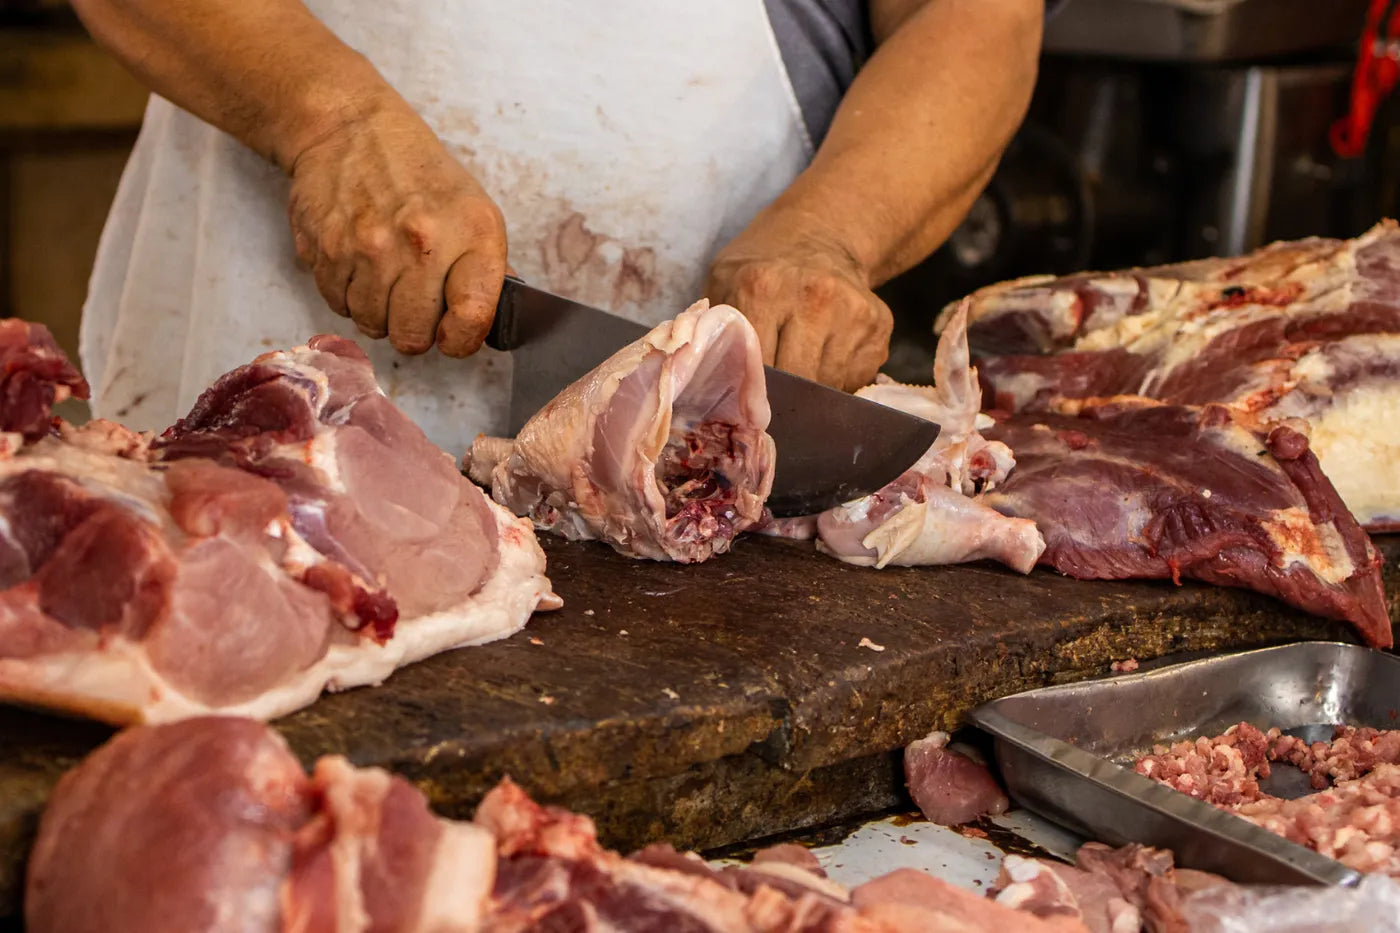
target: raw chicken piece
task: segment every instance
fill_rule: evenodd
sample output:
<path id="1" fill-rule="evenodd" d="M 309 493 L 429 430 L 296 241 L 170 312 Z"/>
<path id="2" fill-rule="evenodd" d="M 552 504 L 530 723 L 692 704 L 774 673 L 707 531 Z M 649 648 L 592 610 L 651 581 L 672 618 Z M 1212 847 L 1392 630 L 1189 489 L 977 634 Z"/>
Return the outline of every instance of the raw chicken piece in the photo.
<path id="1" fill-rule="evenodd" d="M 480 437 L 468 455 L 466 467 L 474 480 L 490 487 L 494 498 L 517 514 L 531 517 L 537 528 L 571 539 L 602 539 L 626 556 L 693 563 L 727 551 L 734 536 L 760 521 L 775 467 L 773 440 L 766 433 L 769 417 L 761 351 L 751 324 L 734 308 L 700 302 L 620 351 L 551 401 L 524 426 L 514 442 Z"/>
<path id="2" fill-rule="evenodd" d="M 0 697 L 120 723 L 172 719 L 216 710 L 270 718 L 311 703 L 322 690 L 380 682 L 398 667 L 442 650 L 502 637 L 520 628 L 535 609 L 558 605 L 543 574 L 544 557 L 528 525 L 491 502 L 376 389 L 367 359 L 349 341 L 316 337 L 307 348 L 270 354 L 226 376 L 202 396 L 191 415 L 156 442 L 101 420 L 73 429 L 33 406 L 58 395 L 74 376 L 43 353 L 10 357 L 12 367 L 35 365 L 27 377 L 15 367 L 4 378 L 9 386 L 26 385 L 24 424 L 45 425 L 45 434 L 29 445 L 12 433 L 0 451 Z"/>
<path id="3" fill-rule="evenodd" d="M 309 780 L 282 740 L 267 727 L 247 720 L 207 717 L 128 730 L 97 750 L 61 780 L 42 819 L 30 864 L 25 906 L 29 933 L 82 933 L 134 929 L 147 933 L 309 933 L 446 933 L 584 930 L 608 933 L 667 930 L 709 933 L 971 933 L 990 929 L 1045 933 L 1088 933 L 1078 920 L 1017 912 L 917 871 L 903 869 L 850 890 L 824 877 L 811 860 L 780 849 L 761 854 L 751 866 L 719 868 L 660 844 L 627 858 L 600 846 L 589 818 L 536 803 L 508 778 L 485 796 L 471 824 L 434 818 L 418 790 L 381 770 L 354 768 L 339 757 L 321 758 Z"/>
<path id="4" fill-rule="evenodd" d="M 1033 521 L 1004 517 L 974 497 L 1002 483 L 1015 463 L 1010 447 L 984 439 L 978 430 L 992 421 L 979 413 L 981 394 L 968 354 L 965 310 L 955 316 L 939 342 L 934 366 L 935 386 L 927 387 L 880 382 L 856 394 L 938 423 L 942 430 L 932 447 L 910 470 L 879 492 L 823 513 L 817 518 L 818 548 L 845 562 L 878 567 L 950 564 L 987 558 L 997 560 L 1021 572 L 1030 572 L 1045 545 Z"/>

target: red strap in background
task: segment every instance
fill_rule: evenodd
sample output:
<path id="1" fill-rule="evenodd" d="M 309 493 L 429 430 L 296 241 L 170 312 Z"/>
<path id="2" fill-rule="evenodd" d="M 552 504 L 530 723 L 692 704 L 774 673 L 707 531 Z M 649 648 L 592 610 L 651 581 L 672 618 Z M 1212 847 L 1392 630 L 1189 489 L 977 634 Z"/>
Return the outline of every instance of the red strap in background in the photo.
<path id="1" fill-rule="evenodd" d="M 1400 79 L 1400 3 L 1395 0 L 1372 0 L 1360 42 L 1358 58 L 1352 84 L 1349 114 L 1332 125 L 1329 137 L 1334 150 L 1341 158 L 1358 158 L 1364 153 L 1375 114 L 1380 104 L 1393 90 Z"/>

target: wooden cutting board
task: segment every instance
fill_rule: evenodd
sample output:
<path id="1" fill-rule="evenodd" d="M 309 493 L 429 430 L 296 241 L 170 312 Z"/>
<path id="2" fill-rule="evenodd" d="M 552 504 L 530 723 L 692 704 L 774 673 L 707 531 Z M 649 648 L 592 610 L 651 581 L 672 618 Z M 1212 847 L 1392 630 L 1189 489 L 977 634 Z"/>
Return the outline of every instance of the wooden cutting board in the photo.
<path id="1" fill-rule="evenodd" d="M 420 785 L 441 813 L 466 818 L 484 791 L 507 774 L 543 801 L 561 803 L 594 816 L 607 843 L 626 850 L 663 837 L 681 847 L 709 848 L 834 821 L 899 804 L 903 793 L 898 748 L 936 728 L 951 729 L 980 702 L 1038 685 L 1107 674 L 1112 661 L 1185 651 L 1245 648 L 1298 639 L 1352 639 L 1349 628 L 1303 615 L 1261 595 L 1189 584 L 1079 582 L 1043 570 L 1024 577 L 991 565 L 877 571 L 845 566 L 792 542 L 746 538 L 726 557 L 690 567 L 628 561 L 603 546 L 545 541 L 551 578 L 567 606 L 535 617 L 524 631 L 505 641 L 441 655 L 396 673 L 384 686 L 334 695 L 276 723 L 306 764 L 329 752 L 402 773 Z M 17 910 L 23 861 L 47 793 L 58 776 L 111 734 L 104 726 L 0 708 L 0 918 Z M 1400 549 L 1398 538 L 1380 541 L 1391 568 Z M 1400 595 L 1400 574 L 1389 572 L 1388 591 Z"/>

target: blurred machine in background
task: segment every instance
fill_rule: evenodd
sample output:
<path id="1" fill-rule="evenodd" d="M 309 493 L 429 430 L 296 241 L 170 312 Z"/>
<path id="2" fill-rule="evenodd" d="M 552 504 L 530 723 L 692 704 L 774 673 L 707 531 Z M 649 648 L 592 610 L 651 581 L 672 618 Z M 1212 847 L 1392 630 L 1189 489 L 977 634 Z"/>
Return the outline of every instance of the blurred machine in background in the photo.
<path id="1" fill-rule="evenodd" d="M 1387 104 L 1378 115 L 1367 156 L 1340 160 L 1329 145 L 1329 128 L 1347 109 L 1357 41 L 1366 17 L 1367 0 L 1068 0 L 1047 25 L 1041 75 L 1028 118 L 982 198 L 943 249 L 882 291 L 897 315 L 897 341 L 888 370 L 898 379 L 926 380 L 934 342 L 928 326 L 939 307 L 985 284 L 1024 275 L 1141 265 L 1248 251 L 1273 240 L 1315 235 L 1351 236 L 1400 208 L 1400 105 Z"/>

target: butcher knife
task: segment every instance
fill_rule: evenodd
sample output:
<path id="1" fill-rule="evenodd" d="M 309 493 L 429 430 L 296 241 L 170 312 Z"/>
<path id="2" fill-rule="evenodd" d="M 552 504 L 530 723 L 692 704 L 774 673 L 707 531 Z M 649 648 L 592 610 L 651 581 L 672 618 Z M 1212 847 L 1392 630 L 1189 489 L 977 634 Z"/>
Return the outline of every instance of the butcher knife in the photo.
<path id="1" fill-rule="evenodd" d="M 769 430 L 777 448 L 774 486 L 767 503 L 775 518 L 814 514 L 874 492 L 900 476 L 926 452 L 938 435 L 939 425 L 766 366 L 766 387 L 772 414 Z M 512 436 L 554 396 L 619 350 L 649 332 L 644 325 L 529 286 L 514 277 L 507 277 L 487 345 L 513 354 L 513 373 L 508 427 Z"/>

